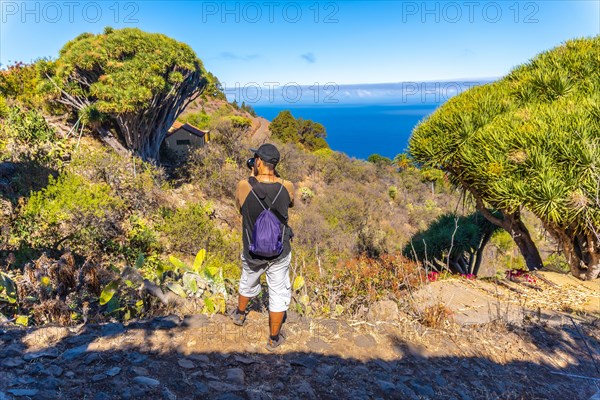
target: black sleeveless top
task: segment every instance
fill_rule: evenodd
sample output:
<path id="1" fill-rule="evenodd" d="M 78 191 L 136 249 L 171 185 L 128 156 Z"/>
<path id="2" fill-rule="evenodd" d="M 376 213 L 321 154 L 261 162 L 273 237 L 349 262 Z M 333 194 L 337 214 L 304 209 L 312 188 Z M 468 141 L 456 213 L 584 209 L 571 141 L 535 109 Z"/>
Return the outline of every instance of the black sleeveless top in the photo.
<path id="1" fill-rule="evenodd" d="M 291 245 L 290 240 L 293 233 L 289 226 L 282 227 L 283 235 L 283 250 L 281 254 L 275 257 L 267 258 L 256 256 L 249 252 L 249 243 L 252 238 L 253 228 L 256 220 L 264 209 L 261 205 L 259 201 L 252 193 L 248 193 L 241 208 L 242 220 L 242 230 L 243 252 L 245 258 L 249 266 L 258 266 L 263 264 L 267 261 L 275 261 L 285 258 L 291 251 Z M 264 206 L 267 207 L 272 204 L 272 200 L 276 198 L 276 202 L 271 207 L 272 210 L 276 210 L 287 224 L 288 216 L 288 210 L 291 200 L 287 188 L 280 183 L 268 183 L 260 182 L 254 178 L 249 178 L 254 180 L 253 188 L 255 193 L 261 200 Z M 281 192 L 277 195 L 281 187 Z"/>

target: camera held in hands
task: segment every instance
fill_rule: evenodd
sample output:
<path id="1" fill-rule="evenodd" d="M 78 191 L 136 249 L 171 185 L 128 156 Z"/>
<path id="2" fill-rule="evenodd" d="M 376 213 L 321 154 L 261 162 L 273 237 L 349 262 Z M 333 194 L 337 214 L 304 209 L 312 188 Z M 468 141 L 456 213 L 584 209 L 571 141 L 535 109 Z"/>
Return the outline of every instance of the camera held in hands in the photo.
<path id="1" fill-rule="evenodd" d="M 252 170 L 254 168 L 255 162 L 255 158 L 249 158 L 246 162 L 247 167 Z"/>

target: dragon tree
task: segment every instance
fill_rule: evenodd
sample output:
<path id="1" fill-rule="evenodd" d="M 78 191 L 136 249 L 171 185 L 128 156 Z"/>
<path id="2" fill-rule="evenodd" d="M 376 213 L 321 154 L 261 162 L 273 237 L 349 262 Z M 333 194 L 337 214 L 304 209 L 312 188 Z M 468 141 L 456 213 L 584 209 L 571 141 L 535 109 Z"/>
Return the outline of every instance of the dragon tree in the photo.
<path id="1" fill-rule="evenodd" d="M 598 278 L 600 270 L 600 36 L 568 41 L 556 48 L 538 55 L 529 62 L 516 68 L 505 77 L 493 83 L 473 88 L 451 99 L 415 129 L 409 145 L 411 155 L 418 163 L 443 170 L 458 187 L 470 193 L 479 211 L 491 222 L 507 230 L 518 246 L 530 271 L 543 265 L 538 250 L 521 218 L 521 212 L 526 208 L 539 218 L 546 229 L 560 244 L 574 276 L 586 280 Z"/>
<path id="2" fill-rule="evenodd" d="M 53 100 L 64 105 L 82 121 L 105 137 L 114 132 L 118 142 L 112 141 L 112 146 L 121 145 L 148 161 L 158 161 L 160 146 L 172 124 L 190 102 L 199 96 L 208 83 L 207 74 L 201 62 L 190 47 L 161 34 L 147 33 L 135 28 L 116 29 L 106 28 L 103 34 L 84 33 L 66 44 L 60 51 L 58 59 L 48 63 L 45 75 L 47 79 L 45 85 Z"/>

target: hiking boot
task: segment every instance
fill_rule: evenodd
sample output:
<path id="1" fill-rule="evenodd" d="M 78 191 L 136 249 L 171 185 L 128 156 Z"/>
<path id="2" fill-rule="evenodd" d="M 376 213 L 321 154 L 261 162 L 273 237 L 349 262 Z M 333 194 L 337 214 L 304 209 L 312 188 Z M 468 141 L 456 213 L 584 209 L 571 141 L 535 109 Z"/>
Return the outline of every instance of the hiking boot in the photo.
<path id="1" fill-rule="evenodd" d="M 281 331 L 278 336 L 278 340 L 273 340 L 269 337 L 266 347 L 267 350 L 272 352 L 274 351 L 285 342 L 285 337 Z"/>
<path id="2" fill-rule="evenodd" d="M 231 313 L 231 317 L 232 319 L 234 324 L 239 326 L 243 326 L 245 322 L 247 314 L 246 312 L 240 313 L 238 309 L 237 308 Z"/>

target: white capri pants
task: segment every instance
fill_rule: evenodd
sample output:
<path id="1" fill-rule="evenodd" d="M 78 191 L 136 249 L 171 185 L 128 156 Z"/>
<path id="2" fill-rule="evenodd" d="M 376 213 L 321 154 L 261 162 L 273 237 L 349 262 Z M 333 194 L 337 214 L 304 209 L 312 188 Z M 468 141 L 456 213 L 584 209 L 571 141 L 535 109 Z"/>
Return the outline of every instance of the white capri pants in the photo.
<path id="1" fill-rule="evenodd" d="M 272 261 L 265 261 L 265 264 L 255 267 L 249 267 L 243 254 L 241 254 L 242 266 L 242 272 L 239 285 L 239 294 L 246 297 L 252 298 L 258 295 L 261 289 L 260 282 L 260 278 L 263 273 L 266 273 L 269 298 L 269 311 L 274 312 L 281 312 L 285 311 L 289 308 L 291 297 L 291 284 L 289 274 L 289 270 L 291 259 L 291 251 L 287 256 L 280 260 Z"/>

